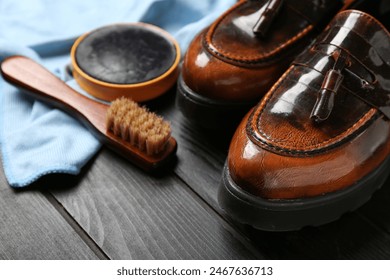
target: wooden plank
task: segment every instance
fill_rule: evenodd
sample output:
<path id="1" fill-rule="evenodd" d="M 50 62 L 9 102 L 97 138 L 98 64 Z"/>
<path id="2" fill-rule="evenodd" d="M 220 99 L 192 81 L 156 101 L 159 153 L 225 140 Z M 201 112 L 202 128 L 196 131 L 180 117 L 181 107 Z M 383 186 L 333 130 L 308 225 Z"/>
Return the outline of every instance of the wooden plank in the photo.
<path id="1" fill-rule="evenodd" d="M 257 243 L 259 248 L 262 252 L 266 253 L 268 258 L 273 259 L 390 259 L 390 239 L 388 234 L 378 229 L 360 217 L 355 213 L 348 213 L 338 221 L 319 227 L 309 227 L 296 232 L 277 233 L 257 231 L 246 227 L 246 231 L 252 240 Z"/>
<path id="2" fill-rule="evenodd" d="M 381 189 L 376 192 L 368 203 L 357 211 L 363 218 L 369 221 L 385 231 L 390 234 L 390 176 L 384 185 Z"/>
<path id="3" fill-rule="evenodd" d="M 174 136 L 180 144 L 178 147 L 178 153 L 179 163 L 174 171 L 188 184 L 204 199 L 215 209 L 219 209 L 217 201 L 217 194 L 224 164 L 228 149 L 228 144 L 231 136 L 229 134 L 217 135 L 210 131 L 206 131 L 193 126 L 185 119 L 178 116 L 176 112 L 173 116 L 169 116 L 175 129 Z"/>
<path id="4" fill-rule="evenodd" d="M 52 186 L 51 191 L 54 196 L 93 239 L 98 246 L 112 259 L 243 259 L 260 257 L 252 254 L 243 244 L 236 232 L 195 195 L 176 177 L 172 174 L 158 178 L 144 173 L 117 155 L 104 149 L 83 175 L 79 176 L 80 182 L 73 183 L 61 182 L 62 186 Z"/>
<path id="5" fill-rule="evenodd" d="M 204 129 L 202 127 L 196 126 L 182 115 L 175 106 L 175 92 L 171 93 L 158 101 L 154 103 L 148 104 L 152 109 L 156 110 L 172 123 L 173 133 L 178 142 L 178 150 L 177 154 L 179 163 L 176 165 L 175 173 L 194 189 L 194 191 L 209 203 L 214 209 L 218 210 L 217 195 L 219 185 L 225 160 L 232 135 L 234 131 L 234 127 L 229 131 L 216 131 Z"/>
<path id="6" fill-rule="evenodd" d="M 0 223 L 1 227 L 0 234 L 0 259 L 97 259 L 97 257 L 72 228 L 54 208 L 47 200 L 43 194 L 38 191 L 33 190 L 29 191 L 15 191 L 10 188 L 6 182 L 2 169 L 0 167 Z"/>

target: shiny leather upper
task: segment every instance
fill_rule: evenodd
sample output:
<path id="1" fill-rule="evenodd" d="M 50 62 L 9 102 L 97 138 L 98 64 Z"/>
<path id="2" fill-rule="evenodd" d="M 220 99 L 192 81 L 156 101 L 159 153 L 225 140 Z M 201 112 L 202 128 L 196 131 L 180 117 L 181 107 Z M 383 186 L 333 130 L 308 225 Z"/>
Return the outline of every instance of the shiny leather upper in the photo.
<path id="1" fill-rule="evenodd" d="M 272 6 L 273 0 L 245 0 L 236 4 L 193 40 L 184 59 L 183 72 L 184 81 L 190 89 L 201 95 L 218 100 L 237 101 L 246 101 L 257 100 L 264 95 L 293 60 L 318 34 L 324 26 L 342 6 L 343 0 L 325 0 L 321 1 L 305 0 L 282 0 L 277 12 L 272 10 L 276 6 Z M 260 23 L 259 30 L 263 31 L 261 36 L 253 30 Z"/>
<path id="2" fill-rule="evenodd" d="M 297 58 L 292 65 L 267 94 L 260 104 L 245 117 L 232 140 L 228 158 L 228 166 L 233 180 L 244 189 L 253 194 L 270 199 L 287 199 L 317 196 L 342 189 L 352 185 L 374 170 L 390 154 L 390 127 L 389 123 L 390 111 L 390 34 L 380 22 L 367 14 L 357 11 L 345 11 L 338 14 L 312 47 Z M 328 73 L 334 69 L 341 51 L 349 58 L 340 72 L 343 77 L 337 90 L 334 94 L 334 104 L 327 119 L 320 123 L 314 122 L 311 117 L 312 111 L 319 97 Z M 332 79 L 327 81 L 327 85 L 336 83 Z"/>

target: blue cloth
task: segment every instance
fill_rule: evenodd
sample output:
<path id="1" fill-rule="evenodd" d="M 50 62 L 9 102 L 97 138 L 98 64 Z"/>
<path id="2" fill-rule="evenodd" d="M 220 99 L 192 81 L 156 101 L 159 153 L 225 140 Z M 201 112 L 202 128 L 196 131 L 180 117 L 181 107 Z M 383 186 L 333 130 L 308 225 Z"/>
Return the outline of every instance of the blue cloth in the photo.
<path id="1" fill-rule="evenodd" d="M 12 54 L 26 55 L 41 63 L 61 78 L 65 78 L 64 66 L 69 62 L 69 49 L 78 35 L 109 23 L 142 21 L 160 26 L 175 36 L 184 52 L 194 35 L 209 24 L 225 10 L 234 4 L 235 0 L 126 0 L 71 0 L 63 1 L 41 0 L 1 0 L 0 5 L 0 61 Z M 74 119 L 62 112 L 28 97 L 0 78 L 0 143 L 4 170 L 9 183 L 13 187 L 25 187 L 43 175 L 51 173 L 61 173 L 78 174 L 83 165 L 99 150 L 100 144 L 87 130 Z M 71 80 L 70 85 L 78 87 Z"/>

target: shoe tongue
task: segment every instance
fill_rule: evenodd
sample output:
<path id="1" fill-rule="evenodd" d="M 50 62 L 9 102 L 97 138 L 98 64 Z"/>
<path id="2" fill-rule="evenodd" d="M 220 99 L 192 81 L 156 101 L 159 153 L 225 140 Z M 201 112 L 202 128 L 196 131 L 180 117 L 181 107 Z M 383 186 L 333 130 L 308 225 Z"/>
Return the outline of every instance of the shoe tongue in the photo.
<path id="1" fill-rule="evenodd" d="M 330 25 L 329 31 L 322 40 L 322 43 L 326 43 L 337 46 L 347 51 L 359 59 L 364 59 L 367 53 L 373 54 L 377 56 L 377 58 L 390 65 L 390 34 L 382 24 L 372 16 L 363 12 L 355 10 L 348 10 L 338 14 L 333 20 Z M 383 38 L 389 38 L 389 40 L 383 40 Z"/>

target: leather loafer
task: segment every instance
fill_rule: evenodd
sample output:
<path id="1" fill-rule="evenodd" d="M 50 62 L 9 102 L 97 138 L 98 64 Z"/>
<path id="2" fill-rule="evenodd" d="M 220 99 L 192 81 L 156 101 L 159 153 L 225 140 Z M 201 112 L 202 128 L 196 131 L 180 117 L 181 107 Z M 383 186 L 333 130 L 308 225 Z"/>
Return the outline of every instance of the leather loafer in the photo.
<path id="1" fill-rule="evenodd" d="M 311 47 L 298 57 L 257 106 L 248 113 L 239 126 L 232 140 L 218 198 L 222 208 L 235 220 L 262 230 L 277 231 L 297 230 L 308 225 L 316 226 L 336 220 L 344 213 L 355 209 L 368 201 L 374 191 L 383 185 L 390 171 L 390 34 L 386 28 L 390 28 L 390 1 L 377 1 L 368 5 L 367 11 L 375 17 L 361 11 L 349 10 L 339 13 Z"/>
<path id="2" fill-rule="evenodd" d="M 179 79 L 178 86 L 177 103 L 183 114 L 193 121 L 207 127 L 218 127 L 223 128 L 225 124 L 230 124 L 238 117 L 242 118 L 245 113 L 258 102 L 288 67 L 295 57 L 300 53 L 312 42 L 335 15 L 341 10 L 357 2 L 352 0 L 324 0 L 320 1 L 308 0 L 241 0 L 194 39 L 185 55 L 182 70 L 182 75 Z"/>

